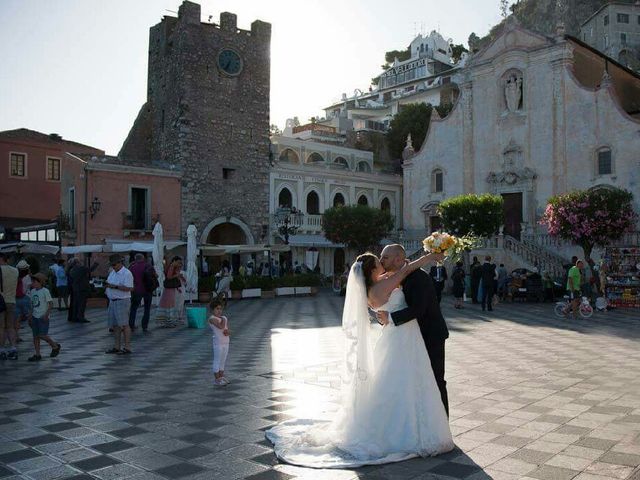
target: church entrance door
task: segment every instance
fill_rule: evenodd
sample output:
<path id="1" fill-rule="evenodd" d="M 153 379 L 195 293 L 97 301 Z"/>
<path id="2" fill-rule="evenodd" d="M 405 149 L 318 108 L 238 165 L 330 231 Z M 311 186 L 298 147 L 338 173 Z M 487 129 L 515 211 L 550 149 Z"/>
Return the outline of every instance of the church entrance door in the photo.
<path id="1" fill-rule="evenodd" d="M 506 193 L 502 195 L 504 202 L 503 206 L 504 222 L 504 233 L 513 237 L 519 240 L 521 231 L 521 225 L 523 218 L 523 204 L 522 193 Z"/>

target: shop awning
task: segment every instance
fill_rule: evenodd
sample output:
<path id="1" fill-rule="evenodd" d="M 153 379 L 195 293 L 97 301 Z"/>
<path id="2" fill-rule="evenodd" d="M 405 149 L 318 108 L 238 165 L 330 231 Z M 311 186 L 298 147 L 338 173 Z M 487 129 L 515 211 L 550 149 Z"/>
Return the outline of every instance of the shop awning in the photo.
<path id="1" fill-rule="evenodd" d="M 153 242 L 126 242 L 124 243 L 113 243 L 106 245 L 104 251 L 117 252 L 142 252 L 149 253 L 153 251 Z M 186 242 L 180 241 L 165 241 L 165 249 L 170 250 L 187 244 Z"/>
<path id="2" fill-rule="evenodd" d="M 202 255 L 207 256 L 220 256 L 232 254 L 253 253 L 268 251 L 275 252 L 285 252 L 291 250 L 289 245 L 260 245 L 203 245 L 199 246 Z"/>
<path id="3" fill-rule="evenodd" d="M 89 245 L 67 246 L 63 246 L 61 250 L 62 254 L 68 254 L 70 255 L 82 253 L 99 253 L 105 251 L 104 249 L 105 245 L 99 244 L 97 245 Z"/>
<path id="4" fill-rule="evenodd" d="M 338 248 L 344 248 L 344 245 L 340 244 L 335 244 L 330 241 L 321 235 L 305 234 L 298 235 L 294 235 L 289 237 L 289 245 L 293 247 L 315 247 Z"/>
<path id="5" fill-rule="evenodd" d="M 122 243 L 114 243 L 90 245 L 66 246 L 62 248 L 62 254 L 68 254 L 95 253 L 109 253 L 140 252 L 149 253 L 153 251 L 153 242 L 124 242 Z M 186 245 L 186 243 L 182 241 L 168 241 L 164 243 L 167 251 L 180 246 Z"/>
<path id="6" fill-rule="evenodd" d="M 0 251 L 7 253 L 10 252 L 15 252 L 19 249 L 22 254 L 49 254 L 54 255 L 58 253 L 59 249 L 58 245 L 53 245 L 34 243 L 21 243 L 18 242 L 14 243 L 0 244 Z"/>

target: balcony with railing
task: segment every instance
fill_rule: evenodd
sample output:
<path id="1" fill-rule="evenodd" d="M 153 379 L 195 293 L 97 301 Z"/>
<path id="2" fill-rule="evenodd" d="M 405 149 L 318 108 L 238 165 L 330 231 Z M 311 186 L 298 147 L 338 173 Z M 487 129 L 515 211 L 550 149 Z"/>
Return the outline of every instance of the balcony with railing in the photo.
<path id="1" fill-rule="evenodd" d="M 138 215 L 127 212 L 122 212 L 122 228 L 126 235 L 128 232 L 145 233 L 152 232 L 154 226 L 156 222 L 160 222 L 161 216 L 160 214 L 153 214 L 147 213 L 142 215 Z"/>

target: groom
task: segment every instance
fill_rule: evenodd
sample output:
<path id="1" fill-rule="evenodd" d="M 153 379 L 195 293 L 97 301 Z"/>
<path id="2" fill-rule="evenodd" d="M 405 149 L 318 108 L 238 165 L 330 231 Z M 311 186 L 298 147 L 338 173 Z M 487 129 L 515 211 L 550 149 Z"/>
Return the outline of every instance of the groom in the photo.
<path id="1" fill-rule="evenodd" d="M 447 415 L 449 414 L 445 376 L 445 341 L 449 334 L 446 323 L 442 315 L 438 301 L 434 284 L 430 276 L 422 270 L 418 269 L 407 276 L 402 285 L 405 298 L 408 307 L 391 313 L 385 312 L 378 312 L 378 320 L 384 325 L 391 321 L 398 326 L 413 319 L 417 319 L 426 347 L 434 374 Z M 400 269 L 405 264 L 406 256 L 404 248 L 398 244 L 392 244 L 385 247 L 382 251 L 380 261 L 384 269 L 388 272 L 394 272 Z"/>

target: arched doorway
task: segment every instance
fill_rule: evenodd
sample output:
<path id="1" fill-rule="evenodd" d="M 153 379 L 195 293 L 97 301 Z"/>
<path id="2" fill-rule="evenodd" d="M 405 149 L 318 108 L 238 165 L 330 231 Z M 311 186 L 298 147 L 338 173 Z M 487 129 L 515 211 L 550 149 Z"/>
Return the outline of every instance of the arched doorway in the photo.
<path id="1" fill-rule="evenodd" d="M 200 238 L 202 243 L 217 245 L 251 245 L 255 243 L 249 227 L 241 220 L 235 217 L 218 217 L 207 225 L 203 230 Z M 228 259 L 234 272 L 238 272 L 241 260 L 239 254 L 235 254 L 228 256 L 214 256 L 206 257 L 210 273 L 215 273 L 220 270 L 223 261 Z"/>
<path id="2" fill-rule="evenodd" d="M 213 227 L 209 233 L 207 239 L 207 243 L 217 245 L 242 245 L 247 243 L 246 236 L 241 228 L 237 225 L 230 223 L 223 223 Z M 208 257 L 212 260 L 209 261 L 210 271 L 216 272 L 220 270 L 225 257 Z M 239 254 L 232 254 L 229 259 L 233 273 L 238 272 L 241 260 Z"/>
<path id="3" fill-rule="evenodd" d="M 357 203 L 361 206 L 368 206 L 368 200 L 366 196 L 365 195 L 361 195 L 358 199 Z"/>

